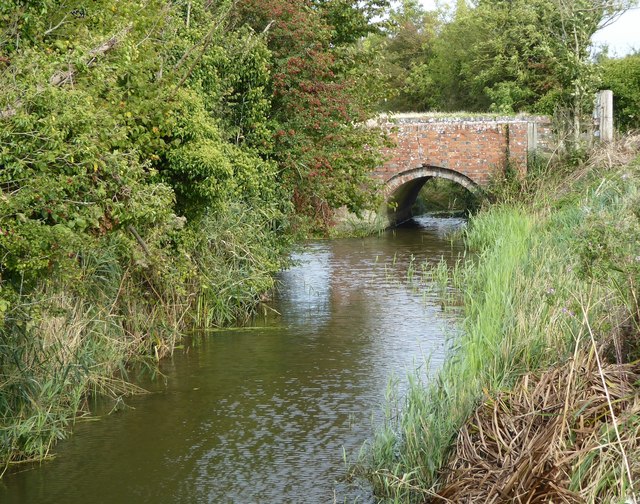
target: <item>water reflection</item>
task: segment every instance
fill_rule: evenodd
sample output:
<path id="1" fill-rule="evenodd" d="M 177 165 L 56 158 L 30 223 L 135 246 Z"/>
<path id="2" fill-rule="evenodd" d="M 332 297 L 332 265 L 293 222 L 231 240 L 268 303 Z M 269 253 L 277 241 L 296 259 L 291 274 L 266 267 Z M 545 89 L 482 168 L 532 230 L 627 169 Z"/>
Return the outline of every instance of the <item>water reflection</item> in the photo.
<path id="1" fill-rule="evenodd" d="M 76 427 L 76 435 L 58 446 L 59 458 L 38 468 L 9 475 L 0 485 L 0 503 L 92 502 L 96 503 L 291 502 L 319 503 L 368 498 L 366 490 L 351 487 L 339 481 L 343 473 L 342 453 L 355 454 L 363 441 L 370 436 L 372 422 L 378 418 L 389 376 L 402 377 L 428 354 L 433 368 L 442 364 L 446 328 L 455 320 L 456 312 L 443 312 L 436 298 L 425 298 L 405 283 L 406 273 L 412 255 L 417 262 L 455 256 L 461 249 L 451 245 L 445 233 L 461 225 L 460 219 L 418 219 L 418 228 L 401 228 L 376 237 L 312 243 L 297 256 L 298 266 L 282 273 L 274 307 L 281 315 L 274 320 L 258 322 L 256 327 L 209 334 L 200 344 L 162 364 L 167 380 L 154 383 L 154 393 L 129 401 L 132 409 Z"/>

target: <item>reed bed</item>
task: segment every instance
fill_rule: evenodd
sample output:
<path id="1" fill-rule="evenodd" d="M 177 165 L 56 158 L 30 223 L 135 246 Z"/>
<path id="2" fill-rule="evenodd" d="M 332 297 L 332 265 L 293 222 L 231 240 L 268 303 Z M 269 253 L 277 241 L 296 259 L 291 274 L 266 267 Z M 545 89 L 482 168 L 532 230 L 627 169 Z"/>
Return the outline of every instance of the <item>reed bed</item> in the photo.
<path id="1" fill-rule="evenodd" d="M 487 221 L 488 217 L 478 217 L 475 233 L 502 230 L 514 239 L 487 239 L 479 259 L 467 262 L 467 266 L 474 269 L 474 277 L 469 276 L 464 296 L 465 310 L 469 313 L 462 338 L 454 342 L 454 353 L 436 378 L 417 375 L 411 377 L 406 398 L 400 408 L 390 410 L 384 425 L 374 438 L 365 455 L 366 460 L 354 469 L 355 473 L 364 473 L 373 483 L 377 493 L 393 498 L 400 502 L 410 502 L 429 493 L 440 469 L 446 461 L 451 440 L 474 407 L 476 398 L 489 381 L 493 388 L 501 386 L 508 375 L 508 361 L 496 358 L 511 350 L 505 347 L 503 328 L 507 317 L 511 317 L 516 271 L 527 251 L 532 227 L 531 222 L 523 212 L 505 209 L 493 214 L 493 224 Z M 443 261 L 424 272 L 443 286 L 449 283 Z M 454 268 L 453 278 L 459 283 L 462 274 Z"/>
<path id="2" fill-rule="evenodd" d="M 594 346 L 590 351 L 581 350 L 563 366 L 557 366 L 540 373 L 530 373 L 523 376 L 513 388 L 488 398 L 471 416 L 458 434 L 454 452 L 445 470 L 446 476 L 441 488 L 430 502 L 479 503 L 542 503 L 615 502 L 616 497 L 635 494 L 633 483 L 640 475 L 640 460 L 634 456 L 630 465 L 616 463 L 640 449 L 640 399 L 635 388 L 640 375 L 640 362 L 619 365 L 607 364 L 601 368 Z M 614 429 L 618 424 L 625 436 L 616 437 Z"/>
<path id="3" fill-rule="evenodd" d="M 224 214 L 204 217 L 199 228 L 183 232 L 184 243 L 175 243 L 183 252 L 180 260 L 169 260 L 164 250 L 150 246 L 146 254 L 132 257 L 123 253 L 121 238 L 103 239 L 101 248 L 88 247 L 78 252 L 77 269 L 62 279 L 54 277 L 19 299 L 0 321 L 0 477 L 12 464 L 37 461 L 48 457 L 55 443 L 68 435 L 76 418 L 89 413 L 88 398 L 93 395 L 111 398 L 120 404 L 123 396 L 145 392 L 131 382 L 138 371 L 156 373 L 158 360 L 172 353 L 185 330 L 192 328 L 209 328 L 244 320 L 256 307 L 262 295 L 273 286 L 273 275 L 286 261 L 284 254 L 288 242 L 268 228 L 269 216 L 257 217 L 238 205 Z M 149 236 L 148 244 L 159 241 Z"/>

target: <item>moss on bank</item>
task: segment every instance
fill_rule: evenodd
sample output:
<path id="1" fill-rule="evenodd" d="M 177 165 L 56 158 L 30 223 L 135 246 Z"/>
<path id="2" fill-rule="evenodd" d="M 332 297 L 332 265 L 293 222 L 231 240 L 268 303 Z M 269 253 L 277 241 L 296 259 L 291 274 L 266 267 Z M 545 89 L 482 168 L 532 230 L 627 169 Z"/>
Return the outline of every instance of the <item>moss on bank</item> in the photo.
<path id="1" fill-rule="evenodd" d="M 597 349 L 603 361 L 623 363 L 639 359 L 640 311 L 638 300 L 640 277 L 640 163 L 637 159 L 638 142 L 627 139 L 625 146 L 612 146 L 608 152 L 596 152 L 587 164 L 559 171 L 543 179 L 525 181 L 529 189 L 517 197 L 510 197 L 472 218 L 466 236 L 468 247 L 478 253 L 478 260 L 467 262 L 455 278 L 463 278 L 465 313 L 463 329 L 445 366 L 432 382 L 414 378 L 401 412 L 388 420 L 372 441 L 359 467 L 373 483 L 378 495 L 400 502 L 421 502 L 436 495 L 447 473 L 458 432 L 481 402 L 513 388 L 524 374 L 567 364 L 576 352 Z M 628 472 L 587 470 L 575 464 L 570 467 L 571 490 L 588 502 L 600 502 L 604 496 L 624 500 L 631 488 Z M 592 457 L 588 464 L 622 468 L 622 449 L 606 457 Z M 585 484 L 584 477 L 601 476 L 597 484 Z M 568 429 L 562 442 L 570 443 L 575 432 Z M 639 398 L 637 382 L 632 389 L 633 402 Z M 635 420 L 620 426 L 634 428 Z M 490 470 L 479 466 L 478 472 Z M 637 452 L 626 455 L 637 458 Z M 630 466 L 638 467 L 636 459 Z"/>

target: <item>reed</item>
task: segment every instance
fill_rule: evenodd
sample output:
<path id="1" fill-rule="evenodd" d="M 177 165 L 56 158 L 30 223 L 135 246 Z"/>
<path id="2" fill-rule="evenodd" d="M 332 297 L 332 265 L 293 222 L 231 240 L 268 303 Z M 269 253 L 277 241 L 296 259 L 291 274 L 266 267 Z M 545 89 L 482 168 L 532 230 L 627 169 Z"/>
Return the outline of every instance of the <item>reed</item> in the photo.
<path id="1" fill-rule="evenodd" d="M 464 340 L 457 343 L 464 351 L 459 351 L 447 363 L 433 383 L 417 375 L 411 377 L 401 414 L 388 418 L 382 433 L 374 438 L 369 453 L 369 475 L 378 493 L 402 500 L 415 496 L 417 488 L 429 488 L 446 457 L 450 441 L 473 406 L 476 396 L 482 389 L 480 372 L 483 363 L 492 359 L 501 340 L 501 329 L 505 318 L 509 316 L 512 303 L 511 296 L 502 289 L 505 283 L 510 286 L 514 279 L 516 267 L 524 254 L 532 226 L 522 212 L 515 210 L 505 210 L 494 215 L 491 223 L 484 213 L 469 230 L 469 240 L 485 248 L 479 252 L 482 258 L 477 263 L 473 284 L 469 285 L 465 298 L 468 312 Z M 446 291 L 450 281 L 447 263 L 443 259 L 434 266 L 423 267 L 423 277 L 434 282 L 440 291 Z M 479 232 L 486 238 L 491 233 L 496 237 L 501 229 L 518 239 L 511 241 L 488 238 L 481 242 Z M 497 267 L 496 260 L 506 257 L 510 259 Z M 502 374 L 495 369 L 493 375 Z"/>
<path id="2" fill-rule="evenodd" d="M 2 421 L 0 433 L 0 460 L 5 469 L 10 462 L 38 460 L 47 457 L 53 444 L 66 436 L 77 415 L 86 411 L 87 394 L 101 394 L 116 397 L 141 391 L 127 380 L 126 364 L 146 346 L 150 333 L 140 331 L 138 325 L 144 316 L 144 327 L 152 327 L 158 314 L 150 310 L 138 311 L 138 318 L 128 317 L 130 309 L 140 310 L 141 306 L 131 298 L 125 303 L 124 289 L 134 290 L 132 277 L 114 261 L 114 248 L 107 247 L 101 251 L 87 251 L 81 254 L 81 266 L 79 282 L 73 286 L 66 283 L 44 285 L 33 295 L 27 296 L 6 315 L 1 330 L 0 362 L 3 379 L 0 383 L 0 417 Z"/>
<path id="3" fill-rule="evenodd" d="M 270 216 L 251 213 L 244 207 L 231 205 L 227 211 L 204 217 L 198 226 L 181 234 L 183 241 L 173 244 L 181 250 L 169 260 L 163 250 L 150 244 L 163 242 L 151 236 L 147 237 L 150 252 L 143 257 L 131 257 L 119 236 L 105 237 L 98 247 L 86 247 L 78 253 L 78 269 L 58 278 L 53 277 L 15 302 L 0 322 L 0 474 L 12 463 L 40 460 L 48 456 L 55 442 L 65 437 L 76 418 L 89 412 L 88 397 L 98 395 L 120 401 L 123 396 L 144 391 L 132 384 L 136 369 L 155 372 L 158 360 L 173 352 L 186 329 L 196 327 L 209 328 L 244 320 L 254 311 L 262 295 L 273 286 L 272 274 L 281 267 L 287 242 L 274 231 Z"/>

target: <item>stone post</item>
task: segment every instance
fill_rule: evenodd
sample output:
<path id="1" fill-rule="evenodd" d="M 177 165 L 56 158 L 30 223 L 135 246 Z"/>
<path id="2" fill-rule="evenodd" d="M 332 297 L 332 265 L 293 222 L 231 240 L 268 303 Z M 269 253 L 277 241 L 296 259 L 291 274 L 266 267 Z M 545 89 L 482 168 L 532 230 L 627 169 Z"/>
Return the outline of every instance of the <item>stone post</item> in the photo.
<path id="1" fill-rule="evenodd" d="M 600 142 L 609 142 L 613 140 L 613 92 L 610 90 L 602 90 L 598 92 L 596 103 L 596 116 L 598 120 Z"/>
<path id="2" fill-rule="evenodd" d="M 529 155 L 535 155 L 537 150 L 538 138 L 538 128 L 536 122 L 527 122 L 527 150 Z"/>

